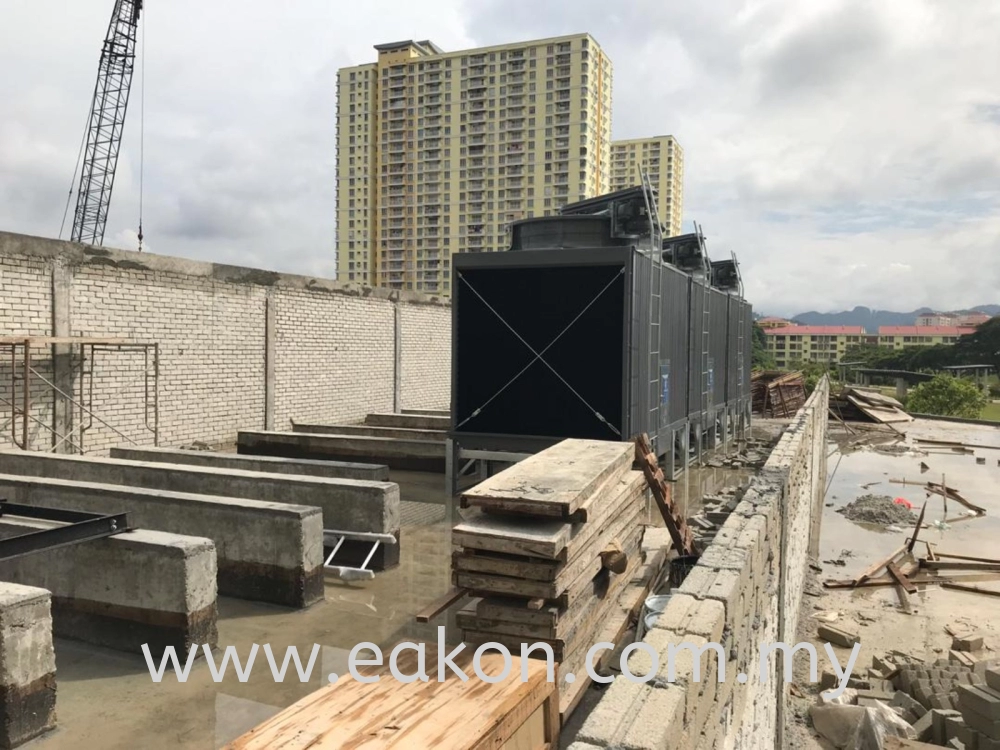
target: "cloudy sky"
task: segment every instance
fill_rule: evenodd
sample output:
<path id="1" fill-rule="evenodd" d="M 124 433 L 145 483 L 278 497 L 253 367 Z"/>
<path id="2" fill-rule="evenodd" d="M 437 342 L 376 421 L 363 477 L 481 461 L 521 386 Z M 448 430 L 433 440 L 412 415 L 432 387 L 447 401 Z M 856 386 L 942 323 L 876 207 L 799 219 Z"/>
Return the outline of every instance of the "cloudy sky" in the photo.
<path id="1" fill-rule="evenodd" d="M 149 251 L 324 276 L 334 276 L 335 70 L 374 59 L 373 43 L 428 37 L 447 50 L 587 31 L 593 34 L 614 63 L 614 137 L 672 133 L 686 154 L 685 224 L 702 223 L 714 256 L 738 253 L 749 297 L 759 310 L 778 314 L 868 306 L 902 311 L 923 305 L 948 309 L 1000 301 L 1000 4 L 993 0 L 622 0 L 370 0 L 362 4 L 333 0 L 145 0 L 145 235 Z M 0 0 L 0 230 L 57 237 L 113 0 Z M 140 80 L 137 75 L 105 244 L 133 250 L 139 210 Z"/>

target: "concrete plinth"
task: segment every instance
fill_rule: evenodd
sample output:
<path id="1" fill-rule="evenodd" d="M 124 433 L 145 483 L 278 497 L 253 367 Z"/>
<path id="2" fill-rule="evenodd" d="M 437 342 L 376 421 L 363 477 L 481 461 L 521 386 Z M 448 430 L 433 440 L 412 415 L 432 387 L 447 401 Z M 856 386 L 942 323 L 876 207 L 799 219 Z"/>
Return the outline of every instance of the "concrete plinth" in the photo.
<path id="1" fill-rule="evenodd" d="M 447 437 L 447 432 L 439 430 L 387 427 L 378 427 L 366 425 L 333 425 L 311 424 L 293 424 L 293 432 L 300 433 L 369 437 L 402 440 L 424 441 L 444 443 Z"/>
<path id="2" fill-rule="evenodd" d="M 111 458 L 126 460 L 199 466 L 270 473 L 300 475 L 339 479 L 350 479 L 366 481 L 388 481 L 389 469 L 384 465 L 362 463 L 291 459 L 267 456 L 253 456 L 230 453 L 162 448 L 142 448 L 119 447 L 111 449 Z"/>
<path id="3" fill-rule="evenodd" d="M 147 644 L 153 653 L 161 653 L 167 645 L 184 654 L 192 644 L 217 645 L 216 572 L 215 546 L 210 539 L 143 530 L 137 530 L 0 562 L 0 579 L 48 589 L 52 595 L 53 628 L 56 635 L 124 651 L 140 653 L 142 644 Z M 11 537 L 54 526 L 48 522 L 5 517 L 0 524 L 0 538 Z"/>
<path id="4" fill-rule="evenodd" d="M 400 525 L 399 486 L 392 483 L 262 473 L 248 471 L 77 456 L 66 456 L 18 451 L 2 451 L 0 455 L 0 473 L 12 474 L 148 488 L 167 491 L 250 499 L 269 502 L 313 506 L 322 509 L 324 528 L 369 533 L 396 533 Z"/>
<path id="5" fill-rule="evenodd" d="M 421 429 L 445 431 L 451 428 L 451 416 L 441 416 L 417 414 L 391 414 L 368 414 L 365 420 L 365 424 L 371 426 L 397 428 Z"/>
<path id="6" fill-rule="evenodd" d="M 55 702 L 56 694 L 55 661 L 52 637 L 51 595 L 47 590 L 4 582 L 0 586 L 0 749 L 6 750 L 17 747 L 55 726 Z"/>
<path id="7" fill-rule="evenodd" d="M 0 497 L 19 503 L 101 513 L 127 512 L 133 527 L 208 538 L 215 543 L 217 553 L 218 589 L 220 594 L 295 607 L 304 607 L 323 598 L 322 517 L 319 508 L 83 482 L 7 475 L 0 475 Z"/>
<path id="8" fill-rule="evenodd" d="M 437 442 L 356 436 L 310 434 L 288 432 L 242 431 L 238 433 L 237 447 L 240 454 L 281 456 L 299 458 L 342 460 L 371 460 L 388 465 L 390 469 L 441 472 L 445 470 L 446 443 Z"/>

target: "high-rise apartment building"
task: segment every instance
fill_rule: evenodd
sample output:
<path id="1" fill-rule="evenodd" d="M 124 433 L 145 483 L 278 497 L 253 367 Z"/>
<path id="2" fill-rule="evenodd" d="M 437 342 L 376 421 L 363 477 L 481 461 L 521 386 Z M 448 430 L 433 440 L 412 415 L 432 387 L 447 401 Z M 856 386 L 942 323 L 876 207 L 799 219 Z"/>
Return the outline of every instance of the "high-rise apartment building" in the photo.
<path id="1" fill-rule="evenodd" d="M 613 191 L 641 185 L 640 168 L 645 170 L 652 185 L 658 192 L 658 213 L 661 222 L 667 229 L 670 236 L 681 235 L 683 211 L 683 151 L 674 137 L 669 135 L 649 138 L 613 141 L 611 145 L 610 184 Z"/>
<path id="2" fill-rule="evenodd" d="M 449 296 L 452 253 L 506 250 L 509 221 L 554 213 L 567 203 L 607 192 L 610 154 L 612 69 L 610 61 L 590 35 L 577 35 L 447 53 L 426 40 L 377 45 L 378 62 L 341 69 L 338 76 L 337 227 L 338 277 L 343 280 Z"/>

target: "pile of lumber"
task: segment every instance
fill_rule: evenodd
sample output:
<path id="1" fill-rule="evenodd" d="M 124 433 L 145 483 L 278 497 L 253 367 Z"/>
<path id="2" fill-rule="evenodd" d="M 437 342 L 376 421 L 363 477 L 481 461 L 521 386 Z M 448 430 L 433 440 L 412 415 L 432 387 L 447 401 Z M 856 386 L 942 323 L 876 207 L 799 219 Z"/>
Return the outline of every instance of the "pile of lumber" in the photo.
<path id="1" fill-rule="evenodd" d="M 792 418 L 807 400 L 804 379 L 801 372 L 784 372 L 763 371 L 753 373 L 751 380 L 752 406 L 753 413 L 768 418 Z"/>
<path id="2" fill-rule="evenodd" d="M 587 651 L 611 627 L 616 632 L 627 627 L 619 600 L 642 563 L 641 545 L 647 505 L 648 484 L 643 472 L 633 470 L 634 444 L 584 440 L 566 440 L 489 479 L 463 494 L 462 505 L 475 510 L 453 530 L 453 540 L 460 548 L 452 557 L 455 585 L 476 597 L 457 616 L 466 643 L 500 642 L 518 654 L 522 643 L 549 643 L 559 664 L 557 680 L 562 687 L 564 674 L 572 672 L 578 679 L 562 691 L 561 710 L 565 715 L 587 684 L 583 663 Z M 531 656 L 545 658 L 540 649 Z"/>
<path id="3" fill-rule="evenodd" d="M 847 387 L 836 395 L 831 395 L 830 409 L 843 420 L 850 421 L 873 422 L 887 424 L 912 421 L 913 419 L 904 409 L 900 402 L 875 390 L 856 387 Z"/>

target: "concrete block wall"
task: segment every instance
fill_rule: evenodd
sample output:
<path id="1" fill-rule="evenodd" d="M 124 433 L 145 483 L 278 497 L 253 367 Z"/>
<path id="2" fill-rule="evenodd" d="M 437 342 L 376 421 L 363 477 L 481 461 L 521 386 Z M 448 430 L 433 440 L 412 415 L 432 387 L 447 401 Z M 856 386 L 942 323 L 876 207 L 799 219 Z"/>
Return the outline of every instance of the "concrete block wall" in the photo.
<path id="1" fill-rule="evenodd" d="M 766 750 L 784 746 L 780 735 L 787 687 L 783 681 L 783 659 L 771 656 L 765 683 L 760 678 L 760 645 L 782 641 L 793 647 L 808 557 L 815 544 L 825 485 L 825 458 L 829 385 L 824 380 L 784 433 L 761 473 L 753 479 L 747 492 L 679 589 L 675 590 L 663 615 L 643 639 L 659 654 L 657 681 L 638 685 L 618 676 L 586 721 L 577 739 L 584 746 L 638 750 L 657 748 Z M 684 643 L 721 645 L 726 680 L 719 682 L 720 660 L 715 650 L 706 650 L 700 658 L 700 679 L 694 680 L 694 658 L 688 650 L 675 653 L 673 682 L 669 678 L 669 648 Z M 643 676 L 653 667 L 649 655 L 639 650 L 629 657 L 629 670 Z"/>
<path id="2" fill-rule="evenodd" d="M 18 335 L 124 338 L 160 344 L 160 445 L 173 446 L 189 442 L 232 443 L 239 429 L 290 429 L 292 422 L 345 422 L 361 420 L 367 413 L 406 408 L 448 408 L 450 388 L 450 306 L 437 298 L 283 274 L 82 245 L 0 232 L 0 337 Z M 92 397 L 99 420 L 86 416 L 85 452 L 104 454 L 114 445 L 152 445 L 145 406 L 145 373 L 150 364 L 141 353 L 99 351 Z M 66 412 L 69 402 L 55 403 L 46 385 L 34 383 L 32 417 L 51 425 L 53 409 Z M 11 446 L 10 407 L 0 400 L 0 448 Z M 52 445 L 50 433 L 32 421 L 32 444 L 40 450 Z M 35 350 L 40 372 L 53 381 L 52 351 Z M 10 364 L 0 361 L 0 396 L 9 400 Z M 77 395 L 78 379 L 68 385 Z"/>

